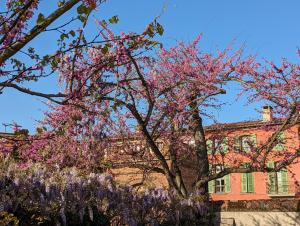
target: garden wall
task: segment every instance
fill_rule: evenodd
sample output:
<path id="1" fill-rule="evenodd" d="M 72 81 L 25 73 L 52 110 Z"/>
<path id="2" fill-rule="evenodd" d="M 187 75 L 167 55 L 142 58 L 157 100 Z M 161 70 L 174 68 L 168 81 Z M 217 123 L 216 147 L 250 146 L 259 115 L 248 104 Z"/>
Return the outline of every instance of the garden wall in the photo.
<path id="1" fill-rule="evenodd" d="M 220 226 L 296 226 L 300 225 L 300 204 L 299 200 L 295 199 L 274 199 L 270 200 L 262 200 L 248 201 L 226 202 L 218 202 L 214 203 L 215 207 L 215 211 L 216 217 L 215 225 Z"/>

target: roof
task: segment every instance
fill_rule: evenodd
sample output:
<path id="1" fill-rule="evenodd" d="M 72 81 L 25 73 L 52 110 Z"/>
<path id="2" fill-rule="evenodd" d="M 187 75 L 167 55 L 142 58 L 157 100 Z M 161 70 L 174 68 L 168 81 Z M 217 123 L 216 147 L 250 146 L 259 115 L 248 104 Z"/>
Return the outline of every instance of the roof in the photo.
<path id="1" fill-rule="evenodd" d="M 14 136 L 14 134 L 12 133 L 0 132 L 0 138 L 3 137 L 7 137 Z"/>
<path id="2" fill-rule="evenodd" d="M 275 119 L 271 121 L 256 120 L 250 121 L 245 121 L 229 123 L 219 123 L 204 127 L 205 131 L 213 131 L 222 129 L 223 130 L 243 129 L 260 127 L 265 126 L 272 126 L 279 125 L 284 121 L 281 119 Z"/>
<path id="3" fill-rule="evenodd" d="M 284 119 L 273 119 L 272 121 L 268 121 L 258 120 L 236 122 L 228 123 L 218 123 L 204 127 L 204 130 L 207 132 L 211 132 L 220 130 L 224 131 L 225 130 L 247 129 L 252 128 L 256 128 L 264 126 L 273 126 L 282 124 L 284 121 Z M 16 135 L 12 133 L 0 132 L 0 138 L 3 137 L 9 137 L 14 136 Z M 136 136 L 127 137 L 127 139 L 131 139 L 134 140 L 140 136 L 134 135 Z M 125 139 L 123 138 L 115 138 L 113 139 L 120 140 Z M 188 133 L 187 129 L 184 133 Z"/>

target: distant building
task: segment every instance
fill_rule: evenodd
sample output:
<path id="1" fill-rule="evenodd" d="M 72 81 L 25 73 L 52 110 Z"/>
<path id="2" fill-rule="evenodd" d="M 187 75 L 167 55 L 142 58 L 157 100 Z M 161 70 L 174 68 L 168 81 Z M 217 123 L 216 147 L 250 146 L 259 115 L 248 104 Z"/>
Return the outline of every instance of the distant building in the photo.
<path id="1" fill-rule="evenodd" d="M 278 197 L 300 197 L 300 162 L 296 160 L 295 163 L 278 172 L 263 173 L 259 172 L 247 173 L 234 173 L 218 179 L 209 182 L 209 191 L 213 200 L 247 200 L 268 199 Z M 234 123 L 223 124 L 223 129 L 227 135 L 221 140 L 217 138 L 208 139 L 208 143 L 210 155 L 211 169 L 217 172 L 227 165 L 234 165 L 237 160 L 246 166 L 252 161 L 248 156 L 254 157 L 253 153 L 247 155 L 251 150 L 251 144 L 256 145 L 264 144 L 273 132 L 272 128 L 282 125 L 282 121 L 273 119 L 272 114 L 272 108 L 265 106 L 262 111 L 262 120 Z M 290 128 L 279 135 L 278 139 L 283 141 L 276 144 L 268 154 L 265 160 L 267 166 L 271 168 L 275 167 L 278 161 L 288 157 L 300 148 L 300 128 L 299 124 Z M 212 138 L 215 133 L 214 129 L 216 126 L 207 127 L 207 132 Z M 241 153 L 245 152 L 245 156 L 236 156 L 236 149 Z M 254 161 L 263 161 L 259 154 Z M 223 162 L 225 164 L 217 164 Z"/>
<path id="2" fill-rule="evenodd" d="M 221 171 L 223 167 L 237 165 L 246 165 L 251 163 L 250 156 L 254 155 L 250 153 L 254 146 L 265 143 L 274 131 L 274 129 L 282 124 L 282 120 L 273 119 L 271 107 L 265 106 L 262 110 L 262 120 L 238 122 L 239 123 L 228 123 L 209 126 L 205 128 L 211 172 L 217 172 Z M 300 162 L 297 161 L 285 169 L 278 172 L 263 173 L 259 172 L 247 173 L 234 173 L 209 182 L 209 192 L 212 200 L 248 200 L 269 199 L 278 197 L 283 198 L 300 198 Z M 279 137 L 283 141 L 276 144 L 267 156 L 266 163 L 268 167 L 272 167 L 276 166 L 278 160 L 288 156 L 300 147 L 300 128 L 299 124 L 283 132 Z M 167 182 L 163 175 L 156 173 L 148 174 L 147 178 L 143 175 L 143 170 L 132 167 L 124 167 L 111 170 L 115 175 L 115 179 L 119 182 L 136 186 L 141 184 L 152 187 L 158 186 L 167 187 Z M 196 174 L 196 170 L 193 164 L 194 159 L 188 159 L 182 167 L 182 174 L 189 188 L 194 179 Z M 260 155 L 254 161 L 260 161 Z"/>

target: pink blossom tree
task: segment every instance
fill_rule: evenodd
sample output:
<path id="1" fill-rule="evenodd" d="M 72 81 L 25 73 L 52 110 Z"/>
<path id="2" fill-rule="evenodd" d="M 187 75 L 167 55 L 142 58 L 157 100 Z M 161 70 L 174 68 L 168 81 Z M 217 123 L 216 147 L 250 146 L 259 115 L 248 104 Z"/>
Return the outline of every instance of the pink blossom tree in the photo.
<path id="1" fill-rule="evenodd" d="M 285 71 L 279 71 L 274 65 L 262 67 L 252 56 L 241 60 L 243 51 L 239 50 L 230 55 L 230 49 L 226 49 L 215 56 L 197 51 L 197 46 L 199 39 L 188 45 L 181 43 L 177 46 L 168 50 L 161 49 L 156 59 L 150 58 L 143 58 L 135 59 L 127 52 L 131 65 L 121 76 L 126 76 L 126 82 L 118 83 L 112 96 L 101 97 L 113 103 L 113 110 L 123 117 L 123 129 L 119 131 L 119 137 L 122 137 L 122 144 L 128 143 L 122 147 L 123 154 L 120 154 L 120 147 L 115 147 L 115 142 L 112 142 L 111 156 L 115 149 L 117 158 L 128 159 L 132 161 L 125 161 L 121 166 L 140 168 L 148 172 L 154 171 L 165 175 L 170 186 L 178 191 L 180 195 L 185 196 L 189 193 L 182 172 L 182 163 L 187 158 L 193 158 L 197 176 L 194 180 L 192 191 L 199 190 L 203 194 L 207 194 L 209 181 L 231 173 L 264 172 L 279 171 L 296 161 L 299 156 L 299 147 L 290 147 L 290 151 L 276 153 L 276 157 L 279 162 L 275 168 L 269 168 L 266 162 L 274 157 L 271 151 L 274 147 L 284 141 L 278 139 L 278 135 L 299 123 L 299 115 L 298 66 L 285 61 L 284 66 Z M 216 96 L 226 93 L 227 84 L 234 81 L 239 82 L 244 89 L 243 96 L 250 90 L 249 101 L 266 101 L 274 107 L 277 113 L 278 119 L 275 124 L 261 123 L 261 128 L 273 132 L 266 142 L 258 145 L 248 142 L 251 150 L 248 154 L 237 149 L 234 156 L 229 155 L 234 161 L 227 160 L 230 166 L 215 174 L 209 170 L 209 160 L 207 142 L 208 138 L 203 125 L 203 117 L 210 116 L 205 113 L 206 107 L 217 107 Z M 139 132 L 133 134 L 130 128 L 124 130 L 124 124 L 134 118 Z M 246 168 L 242 163 L 245 159 L 250 163 Z M 222 135 L 222 127 L 220 126 L 217 131 Z M 287 85 L 283 88 L 282 83 L 286 80 Z M 281 77 L 277 78 L 278 73 L 283 73 Z M 285 102 L 281 106 L 278 101 Z M 133 135 L 135 142 L 131 141 Z M 133 124 L 127 123 L 129 127 Z"/>
<path id="2" fill-rule="evenodd" d="M 49 105 L 51 112 L 47 113 L 45 119 L 37 130 L 37 134 L 33 136 L 24 135 L 3 137 L 9 142 L 2 142 L 1 149 L 11 153 L 16 145 L 20 150 L 18 156 L 25 163 L 40 161 L 63 166 L 72 166 L 94 168 L 98 168 L 104 153 L 105 142 L 99 142 L 99 139 L 109 136 L 114 136 L 118 135 L 115 131 L 119 128 L 123 120 L 122 115 L 115 115 L 111 109 L 115 109 L 115 103 L 105 98 L 116 91 L 117 82 L 126 82 L 127 77 L 124 73 L 130 73 L 130 68 L 127 52 L 132 53 L 131 59 L 139 56 L 144 52 L 157 45 L 158 42 L 151 40 L 156 34 L 163 34 L 163 27 L 155 20 L 146 27 L 145 31 L 140 34 L 133 33 L 116 35 L 109 29 L 107 21 L 98 21 L 100 29 L 98 36 L 102 40 L 100 44 L 96 44 L 74 51 L 60 54 L 61 59 L 55 70 L 59 75 L 59 82 L 64 91 L 57 96 L 48 96 L 38 95 L 46 98 L 51 101 Z M 116 23 L 117 17 L 110 18 L 110 23 Z M 111 80 L 115 78 L 119 79 L 119 75 L 121 80 L 117 81 Z"/>
<path id="3" fill-rule="evenodd" d="M 62 98 L 63 94 L 59 92 L 55 93 L 47 93 L 32 89 L 30 83 L 50 76 L 55 77 L 55 71 L 62 56 L 71 52 L 81 52 L 83 48 L 90 48 L 93 44 L 101 42 L 97 37 L 87 38 L 84 30 L 89 23 L 90 18 L 94 10 L 106 1 L 104 0 L 80 0 L 52 1 L 57 7 L 51 12 L 43 10 L 43 3 L 38 0 L 7 0 L 5 5 L 1 8 L 0 21 L 0 93 L 7 89 L 13 89 L 20 92 L 45 98 L 53 101 Z M 38 48 L 33 48 L 35 40 L 49 34 L 56 36 L 53 40 L 55 44 L 58 38 L 57 47 L 50 52 L 43 52 Z M 62 17 L 72 9 L 76 12 L 67 21 Z M 112 23 L 118 22 L 117 15 L 108 20 Z"/>
<path id="4" fill-rule="evenodd" d="M 297 146 L 293 151 L 278 156 L 280 163 L 274 168 L 268 167 L 266 163 L 273 147 L 279 143 L 278 134 L 299 123 L 299 66 L 285 60 L 280 68 L 269 62 L 270 67 L 258 64 L 253 57 L 242 59 L 242 49 L 232 53 L 230 48 L 211 54 L 199 51 L 197 46 L 201 37 L 189 44 L 180 43 L 175 47 L 168 49 L 161 48 L 156 57 L 147 50 L 159 44 L 151 39 L 154 35 L 163 33 L 163 27 L 155 20 L 139 35 L 133 33 L 116 35 L 108 28 L 107 23 L 99 22 L 101 42 L 85 46 L 86 48 L 77 48 L 73 51 L 61 51 L 52 58 L 58 60 L 52 69 L 60 75 L 60 80 L 65 92 L 52 96 L 47 94 L 45 97 L 53 101 L 53 111 L 47 114 L 44 123 L 45 129 L 40 129 L 39 134 L 17 140 L 21 146 L 19 154 L 23 162 L 39 161 L 67 166 L 73 165 L 95 169 L 108 155 L 112 161 L 111 167 L 130 167 L 143 169 L 145 173 L 154 172 L 164 174 L 170 187 L 175 189 L 181 197 L 187 197 L 191 191 L 207 195 L 209 181 L 231 173 L 244 172 L 264 172 L 277 171 L 294 162 L 300 153 Z M 208 138 L 203 123 L 203 118 L 212 116 L 206 113 L 206 109 L 219 106 L 216 97 L 225 94 L 230 82 L 239 82 L 244 89 L 241 95 L 246 95 L 250 90 L 249 101 L 266 101 L 272 105 L 281 119 L 277 125 L 262 124 L 265 128 L 274 131 L 266 143 L 256 146 L 249 142 L 251 153 L 236 152 L 233 164 L 217 173 L 209 172 Z M 192 188 L 188 188 L 182 172 L 182 164 L 188 158 L 193 159 L 196 174 Z M 249 167 L 242 167 L 239 156 L 251 159 Z M 79 47 L 84 40 L 79 31 L 79 42 L 74 46 Z M 218 127 L 219 132 L 223 133 L 222 127 Z M 78 11 L 86 11 L 85 6 Z M 120 160 L 126 160 L 119 164 L 115 164 Z M 113 16 L 112 23 L 117 19 Z"/>

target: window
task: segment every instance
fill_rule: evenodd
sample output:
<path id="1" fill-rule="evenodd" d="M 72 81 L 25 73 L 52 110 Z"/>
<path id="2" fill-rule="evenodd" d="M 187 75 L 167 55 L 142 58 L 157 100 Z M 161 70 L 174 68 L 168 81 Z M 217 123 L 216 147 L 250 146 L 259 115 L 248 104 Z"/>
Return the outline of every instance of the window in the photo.
<path id="1" fill-rule="evenodd" d="M 274 150 L 277 151 L 283 151 L 284 149 L 284 135 L 282 131 L 280 134 L 279 132 L 277 139 L 277 143 L 274 147 Z"/>
<path id="2" fill-rule="evenodd" d="M 207 149 L 209 154 L 222 153 L 226 153 L 228 150 L 228 138 L 226 137 L 214 137 L 216 138 L 211 138 L 207 140 Z"/>
<path id="3" fill-rule="evenodd" d="M 271 194 L 277 194 L 288 193 L 288 174 L 286 169 L 284 169 L 278 172 L 272 172 L 268 173 L 268 193 Z M 269 168 L 273 168 L 275 167 L 277 163 L 275 162 L 269 162 L 268 165 Z"/>
<path id="4" fill-rule="evenodd" d="M 235 149 L 239 151 L 249 152 L 254 147 L 256 147 L 256 135 L 243 135 L 236 138 L 235 139 Z"/>
<path id="5" fill-rule="evenodd" d="M 210 181 L 209 181 L 208 185 L 209 189 L 209 193 L 229 193 L 231 189 L 230 176 L 231 175 L 225 175 L 227 176 Z M 211 171 L 212 169 L 213 174 L 221 172 L 223 170 L 223 166 L 221 165 L 215 165 L 212 167 L 210 166 Z"/>
<path id="6" fill-rule="evenodd" d="M 221 193 L 225 192 L 225 178 L 223 177 L 221 178 L 219 178 L 215 180 L 215 192 L 217 193 Z M 223 167 L 221 165 L 217 165 L 216 168 L 215 172 L 217 173 L 221 172 Z"/>
<path id="7" fill-rule="evenodd" d="M 241 188 L 242 193 L 253 193 L 254 191 L 254 177 L 253 173 L 242 173 L 241 176 L 241 182 L 242 190 Z"/>

